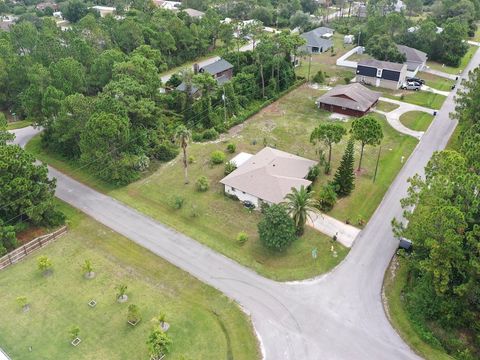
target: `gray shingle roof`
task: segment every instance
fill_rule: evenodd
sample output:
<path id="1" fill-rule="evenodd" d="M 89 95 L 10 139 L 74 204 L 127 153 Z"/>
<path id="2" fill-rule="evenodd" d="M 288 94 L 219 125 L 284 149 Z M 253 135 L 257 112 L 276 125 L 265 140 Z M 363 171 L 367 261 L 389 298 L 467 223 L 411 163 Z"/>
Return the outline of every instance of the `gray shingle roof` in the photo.
<path id="1" fill-rule="evenodd" d="M 310 181 L 305 179 L 310 168 L 317 163 L 311 160 L 268 147 L 265 147 L 239 167 L 220 181 L 221 183 L 249 194 L 255 196 L 260 199 L 276 204 L 282 202 L 287 194 L 291 192 L 292 187 L 299 189 L 302 185 L 306 187 L 310 185 Z"/>
<path id="2" fill-rule="evenodd" d="M 308 32 L 303 33 L 299 36 L 303 37 L 306 41 L 306 46 L 313 47 L 317 47 L 321 48 L 330 47 L 332 42 L 330 39 L 322 38 L 322 35 L 329 33 L 333 33 L 334 31 L 335 30 L 325 27 L 320 27 L 315 29 Z"/>
<path id="3" fill-rule="evenodd" d="M 203 12 L 199 11 L 195 9 L 189 8 L 187 8 L 182 11 L 186 12 L 190 17 L 202 17 L 206 14 Z"/>
<path id="4" fill-rule="evenodd" d="M 342 107 L 349 109 L 365 112 L 378 100 L 381 94 L 373 91 L 357 83 L 352 83 L 354 84 L 342 85 L 337 86 L 317 99 L 317 103 L 320 103 Z"/>
<path id="5" fill-rule="evenodd" d="M 403 45 L 397 45 L 398 50 L 406 56 L 406 61 L 409 62 L 422 63 L 426 61 L 427 59 L 427 55 L 426 53 L 416 49 Z"/>
<path id="6" fill-rule="evenodd" d="M 404 65 L 404 64 L 390 62 L 386 61 L 382 61 L 374 59 L 363 59 L 358 62 L 358 65 L 371 67 L 379 69 L 385 69 L 397 71 L 401 71 L 403 69 Z"/>
<path id="7" fill-rule="evenodd" d="M 233 65 L 227 61 L 223 59 L 220 59 L 215 62 L 211 64 L 207 65 L 203 67 L 198 71 L 203 72 L 207 72 L 213 75 L 215 75 L 226 70 L 234 68 L 233 67 Z"/>

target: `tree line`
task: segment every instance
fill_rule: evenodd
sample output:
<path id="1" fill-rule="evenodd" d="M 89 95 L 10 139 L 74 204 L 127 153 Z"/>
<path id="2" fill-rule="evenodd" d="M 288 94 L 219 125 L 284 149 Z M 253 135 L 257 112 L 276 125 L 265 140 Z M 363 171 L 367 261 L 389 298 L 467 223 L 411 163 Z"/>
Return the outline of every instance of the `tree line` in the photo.
<path id="1" fill-rule="evenodd" d="M 472 73 L 463 90 L 458 95 L 455 117 L 459 120 L 460 132 L 456 147 L 435 153 L 425 169 L 425 178 L 415 175 L 410 181 L 409 196 L 402 201 L 408 223 L 406 228 L 395 223 L 397 234 L 413 240 L 413 252 L 407 259 L 406 264 L 409 274 L 409 280 L 405 290 L 405 302 L 407 310 L 424 340 L 435 346 L 440 346 L 457 359 L 477 359 L 480 355 L 480 284 L 479 279 L 480 257 L 480 71 L 477 67 Z M 415 210 L 411 211 L 413 205 Z"/>

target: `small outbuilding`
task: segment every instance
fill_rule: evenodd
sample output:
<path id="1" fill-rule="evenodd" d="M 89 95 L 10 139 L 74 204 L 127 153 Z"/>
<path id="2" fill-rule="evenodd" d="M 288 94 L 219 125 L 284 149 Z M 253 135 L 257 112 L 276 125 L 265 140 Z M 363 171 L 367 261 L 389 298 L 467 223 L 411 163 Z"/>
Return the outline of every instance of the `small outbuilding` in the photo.
<path id="1" fill-rule="evenodd" d="M 345 85 L 339 85 L 326 93 L 317 99 L 316 103 L 319 108 L 329 111 L 346 115 L 360 117 L 366 114 L 378 101 L 381 95 L 380 93 L 371 90 L 357 83 Z"/>

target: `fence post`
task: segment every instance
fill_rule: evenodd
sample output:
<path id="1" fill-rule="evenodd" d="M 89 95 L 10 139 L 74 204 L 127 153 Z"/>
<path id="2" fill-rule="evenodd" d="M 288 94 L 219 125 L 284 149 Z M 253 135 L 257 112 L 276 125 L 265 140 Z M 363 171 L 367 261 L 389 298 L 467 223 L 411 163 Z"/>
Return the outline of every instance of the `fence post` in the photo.
<path id="1" fill-rule="evenodd" d="M 12 263 L 12 262 L 10 254 L 8 254 L 8 258 L 11 265 Z"/>
<path id="2" fill-rule="evenodd" d="M 25 255 L 28 255 L 25 245 L 24 244 L 23 248 Z"/>

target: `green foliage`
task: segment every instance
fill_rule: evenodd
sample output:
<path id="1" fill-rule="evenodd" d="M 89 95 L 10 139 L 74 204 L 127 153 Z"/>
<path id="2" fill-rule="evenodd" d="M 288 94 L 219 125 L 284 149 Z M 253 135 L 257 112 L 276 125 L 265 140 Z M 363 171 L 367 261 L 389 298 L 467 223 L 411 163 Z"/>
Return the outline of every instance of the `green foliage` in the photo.
<path id="1" fill-rule="evenodd" d="M 319 209 L 325 212 L 332 210 L 337 200 L 337 194 L 333 185 L 331 184 L 325 184 L 322 188 L 319 194 L 318 199 L 318 205 Z"/>
<path id="2" fill-rule="evenodd" d="M 128 307 L 127 316 L 127 321 L 133 323 L 135 323 L 141 320 L 140 311 L 138 306 L 134 304 L 130 304 Z"/>
<path id="3" fill-rule="evenodd" d="M 315 166 L 310 167 L 307 175 L 307 179 L 313 182 L 315 181 L 320 174 L 320 167 L 317 165 L 313 165 Z"/>
<path id="4" fill-rule="evenodd" d="M 201 137 L 203 141 L 209 141 L 217 139 L 219 136 L 218 132 L 213 128 L 205 130 L 202 134 Z"/>
<path id="5" fill-rule="evenodd" d="M 358 171 L 360 171 L 363 157 L 363 153 L 365 145 L 370 145 L 374 146 L 379 145 L 383 138 L 383 134 L 381 126 L 378 120 L 374 116 L 370 115 L 366 115 L 362 117 L 354 119 L 352 123 L 351 132 L 354 139 L 361 142 L 361 147 L 360 158 L 358 167 Z"/>
<path id="6" fill-rule="evenodd" d="M 293 219 L 288 215 L 287 211 L 283 205 L 276 205 L 274 204 L 264 210 L 263 216 L 258 225 L 259 238 L 264 246 L 272 250 L 281 251 L 287 248 L 296 238 L 296 228 Z"/>
<path id="7" fill-rule="evenodd" d="M 319 70 L 314 76 L 312 79 L 312 81 L 319 84 L 323 84 L 325 80 L 325 75 L 323 71 L 321 70 Z"/>
<path id="8" fill-rule="evenodd" d="M 75 340 L 79 336 L 80 332 L 80 328 L 77 326 L 75 325 L 71 327 L 68 333 L 71 341 Z"/>
<path id="9" fill-rule="evenodd" d="M 153 359 L 159 359 L 160 357 L 169 353 L 172 345 L 172 341 L 168 335 L 159 327 L 155 327 L 151 332 L 147 340 L 147 345 L 149 349 L 150 355 Z"/>
<path id="10" fill-rule="evenodd" d="M 315 145 L 319 142 L 327 146 L 329 151 L 328 156 L 328 160 L 327 164 L 329 165 L 331 164 L 332 146 L 340 142 L 342 138 L 346 133 L 346 129 L 341 125 L 336 123 L 323 123 L 313 130 L 310 136 L 310 142 Z"/>
<path id="11" fill-rule="evenodd" d="M 236 144 L 234 143 L 228 143 L 227 146 L 227 152 L 231 153 L 231 154 L 235 153 L 236 149 Z"/>
<path id="12" fill-rule="evenodd" d="M 353 191 L 354 187 L 355 174 L 354 173 L 354 142 L 353 138 L 349 138 L 345 152 L 341 160 L 340 165 L 335 174 L 332 184 L 338 196 L 347 196 Z"/>
<path id="13" fill-rule="evenodd" d="M 205 176 L 201 176 L 196 180 L 195 184 L 196 190 L 200 192 L 205 192 L 209 190 L 210 184 L 208 178 Z"/>
<path id="14" fill-rule="evenodd" d="M 8 250 L 13 250 L 17 245 L 17 241 L 15 231 L 15 227 L 13 226 L 5 226 L 2 220 L 0 218 L 0 256 L 2 256 L 6 254 Z"/>
<path id="15" fill-rule="evenodd" d="M 16 301 L 18 304 L 22 309 L 26 307 L 28 304 L 28 300 L 26 296 L 20 296 L 16 298 Z"/>
<path id="16" fill-rule="evenodd" d="M 313 197 L 314 193 L 309 191 L 302 185 L 299 190 L 295 188 L 292 188 L 290 193 L 285 196 L 285 200 L 284 204 L 287 210 L 287 213 L 291 216 L 294 221 L 297 233 L 297 235 L 302 235 L 304 231 L 304 227 L 308 218 L 310 218 L 310 213 L 315 211 L 316 202 Z"/>
<path id="17" fill-rule="evenodd" d="M 118 299 L 122 297 L 127 294 L 126 293 L 128 288 L 126 284 L 119 284 L 115 287 L 116 293 L 116 299 Z"/>
<path id="18" fill-rule="evenodd" d="M 37 258 L 37 266 L 39 270 L 40 271 L 44 274 L 51 270 L 53 266 L 52 262 L 51 261 L 47 256 L 43 255 Z"/>
<path id="19" fill-rule="evenodd" d="M 185 203 L 185 199 L 183 196 L 179 195 L 175 195 L 171 198 L 170 203 L 172 207 L 173 208 L 177 210 L 181 209 Z"/>
<path id="20" fill-rule="evenodd" d="M 225 165 L 224 174 L 227 175 L 231 173 L 237 169 L 237 167 L 235 163 L 231 161 L 229 161 L 225 163 Z"/>
<path id="21" fill-rule="evenodd" d="M 387 35 L 373 35 L 368 41 L 365 48 L 366 52 L 378 60 L 388 61 L 393 62 L 402 63 L 406 61 L 405 55 L 399 51 L 395 43 L 391 37 Z"/>
<path id="22" fill-rule="evenodd" d="M 91 260 L 87 259 L 86 259 L 82 265 L 82 269 L 83 273 L 88 274 L 92 273 L 93 271 L 93 266 Z"/>
<path id="23" fill-rule="evenodd" d="M 225 162 L 226 156 L 224 152 L 219 150 L 216 150 L 212 152 L 210 158 L 211 163 L 215 165 L 221 164 Z"/>
<path id="24" fill-rule="evenodd" d="M 13 140 L 15 136 L 7 131 L 7 121 L 4 114 L 0 112 L 0 146 L 6 145 L 7 141 Z"/>
<path id="25" fill-rule="evenodd" d="M 248 234 L 244 232 L 239 232 L 237 235 L 236 239 L 238 244 L 242 246 L 243 245 L 248 241 Z"/>

